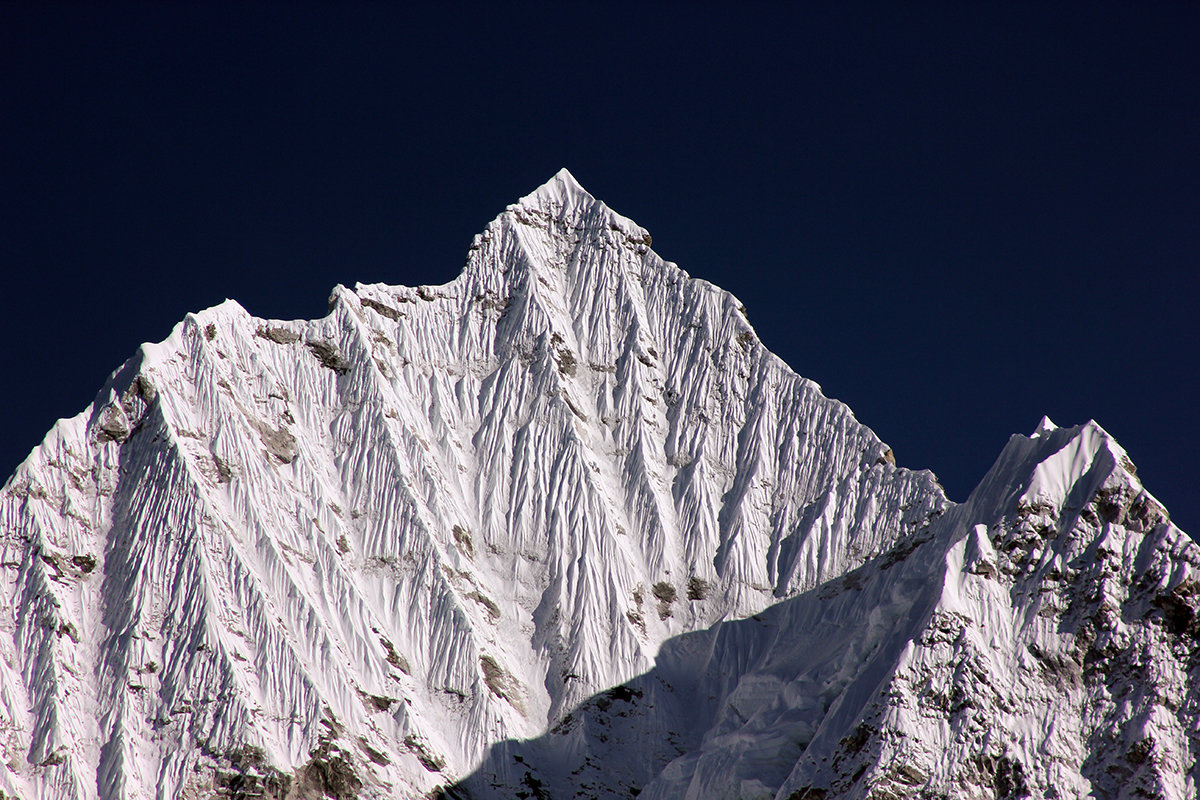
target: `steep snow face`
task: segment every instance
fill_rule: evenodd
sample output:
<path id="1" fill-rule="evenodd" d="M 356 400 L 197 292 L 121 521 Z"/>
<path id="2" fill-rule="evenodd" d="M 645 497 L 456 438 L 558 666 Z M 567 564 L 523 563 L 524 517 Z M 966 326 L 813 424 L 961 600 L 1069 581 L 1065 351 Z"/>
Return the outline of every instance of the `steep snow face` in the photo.
<path id="1" fill-rule="evenodd" d="M 763 349 L 735 298 L 658 258 L 645 231 L 592 198 L 565 171 L 500 215 L 473 243 L 462 276 L 445 286 L 334 288 L 329 316 L 317 321 L 259 321 L 231 301 L 187 318 L 164 343 L 143 346 L 79 417 L 61 421 L 0 491 L 0 580 L 9 606 L 0 616 L 0 798 L 422 797 L 436 790 L 450 797 L 849 798 L 1196 797 L 1200 712 L 1200 552 L 1140 485 L 1126 453 L 1095 423 L 1063 430 L 1044 419 L 1030 437 L 1014 436 L 966 504 L 949 505 L 931 474 L 897 468 L 888 449 L 845 408 Z"/>
<path id="2" fill-rule="evenodd" d="M 521 781 L 528 792 L 541 777 L 488 768 L 489 745 L 558 731 L 586 751 L 578 723 L 595 695 L 657 670 L 681 633 L 728 639 L 723 622 L 767 610 L 774 623 L 906 542 L 934 542 L 947 503 L 931 474 L 898 469 L 878 437 L 761 346 L 736 298 L 658 258 L 645 231 L 591 197 L 565 171 L 500 215 L 474 240 L 462 276 L 445 286 L 334 288 L 329 316 L 316 321 L 260 321 L 231 301 L 187 318 L 164 343 L 143 346 L 80 416 L 59 422 L 0 493 L 0 578 L 8 604 L 0 637 L 0 792 L 23 798 L 414 796 L 456 781 Z M 732 781 L 769 755 L 721 745 L 753 707 L 776 683 L 714 687 L 712 702 L 677 701 L 679 717 L 656 721 L 665 730 L 694 717 L 715 732 L 676 743 L 695 758 L 659 777 L 664 795 L 697 781 Z M 834 685 L 842 687 L 854 647 L 816 609 L 778 637 L 818 647 L 805 657 L 839 659 Z M 844 620 L 866 613 L 881 653 L 900 647 L 905 612 L 845 606 Z M 810 733 L 774 733 L 780 755 L 762 786 L 797 783 L 780 765 L 796 762 Z M 935 587 L 924 572 L 879 592 L 914 610 Z M 628 761 L 642 784 L 669 761 L 658 744 Z M 569 758 L 556 750 L 544 779 L 573 795 Z M 816 730 L 834 690 L 797 701 L 812 712 L 801 731 Z M 1028 489 L 1034 505 L 1062 488 L 1049 477 Z M 751 660 L 730 650 L 741 672 L 749 675 Z M 687 671 L 691 656 L 666 667 Z"/>
<path id="3" fill-rule="evenodd" d="M 505 742 L 460 788 L 471 796 L 619 797 L 826 800 L 833 798 L 1194 798 L 1198 794 L 1200 606 L 1200 549 L 1168 521 L 1162 507 L 1140 486 L 1125 452 L 1096 424 L 1061 430 L 1045 421 L 1031 437 L 1014 437 L 968 503 L 952 508 L 928 528 L 853 571 L 746 619 L 725 622 L 666 641 L 652 670 L 587 701 L 548 734 L 532 742 Z"/>

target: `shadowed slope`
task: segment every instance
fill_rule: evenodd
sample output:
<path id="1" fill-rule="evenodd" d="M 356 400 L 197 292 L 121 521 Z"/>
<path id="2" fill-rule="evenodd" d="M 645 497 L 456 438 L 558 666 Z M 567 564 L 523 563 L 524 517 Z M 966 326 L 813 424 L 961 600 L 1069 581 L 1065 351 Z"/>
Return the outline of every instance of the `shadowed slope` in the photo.
<path id="1" fill-rule="evenodd" d="M 1058 430 L 1046 421 L 1032 437 L 1014 437 L 969 502 L 948 512 L 928 530 L 835 580 L 743 620 L 726 622 L 665 641 L 653 670 L 585 701 L 545 737 L 496 745 L 476 774 L 446 791 L 456 797 L 822 798 L 1015 797 L 1194 797 L 1200 641 L 1194 573 L 1200 552 L 1138 484 L 1127 456 L 1096 424 Z"/>
<path id="2" fill-rule="evenodd" d="M 0 493 L 4 589 L 15 614 L 0 647 L 8 762 L 0 788 L 23 797 L 205 796 L 241 787 L 278 795 L 322 782 L 365 796 L 413 795 L 471 770 L 494 741 L 540 735 L 583 699 L 653 667 L 660 644 L 671 637 L 757 611 L 841 575 L 923 527 L 947 504 L 931 474 L 892 467 L 887 448 L 845 408 L 763 349 L 735 298 L 658 258 L 645 231 L 586 194 L 565 171 L 495 219 L 474 242 L 461 277 L 443 286 L 334 288 L 329 317 L 309 322 L 259 321 L 231 301 L 188 318 L 160 345 L 147 345 L 111 379 L 87 412 L 59 423 Z"/>

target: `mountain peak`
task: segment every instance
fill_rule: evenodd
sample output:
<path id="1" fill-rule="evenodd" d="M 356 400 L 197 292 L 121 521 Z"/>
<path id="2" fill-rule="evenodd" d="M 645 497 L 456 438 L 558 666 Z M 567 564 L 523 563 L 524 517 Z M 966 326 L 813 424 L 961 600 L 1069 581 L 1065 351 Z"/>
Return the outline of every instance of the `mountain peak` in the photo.
<path id="1" fill-rule="evenodd" d="M 464 273 L 485 276 L 484 281 L 494 281 L 514 267 L 520 272 L 530 269 L 542 275 L 548 285 L 560 283 L 549 279 L 550 274 L 562 271 L 568 263 L 587 264 L 603 270 L 613 270 L 620 258 L 574 259 L 569 253 L 598 252 L 620 243 L 630 246 L 633 262 L 646 262 L 636 267 L 640 271 L 646 264 L 656 269 L 665 264 L 655 256 L 645 259 L 652 243 L 651 235 L 638 224 L 616 212 L 586 190 L 567 169 L 563 168 L 543 184 L 505 209 L 473 240 Z"/>
<path id="2" fill-rule="evenodd" d="M 508 207 L 507 211 L 516 214 L 521 221 L 529 223 L 528 212 L 564 222 L 570 228 L 599 226 L 622 232 L 631 239 L 642 240 L 649 245 L 649 235 L 641 226 L 613 210 L 583 187 L 565 167 L 532 192 L 520 198 L 517 203 Z"/>
<path id="3" fill-rule="evenodd" d="M 523 206 L 530 207 L 543 205 L 547 201 L 553 201 L 563 205 L 595 202 L 595 198 L 581 185 L 567 168 L 563 167 L 556 172 L 551 178 L 533 191 L 519 200 L 518 204 Z"/>
<path id="4" fill-rule="evenodd" d="M 1058 427 L 1048 416 L 1044 415 L 1041 419 L 1030 437 L 1035 438 L 1045 434 L 1049 434 L 1058 429 Z"/>
<path id="5" fill-rule="evenodd" d="M 1173 765 L 1195 763 L 1192 730 L 1200 697 L 1186 672 L 1200 655 L 1200 596 L 1191 577 L 1200 555 L 1136 481 L 1125 453 L 1095 424 L 1060 429 L 1044 419 L 1031 437 L 1014 436 L 967 504 L 949 504 L 932 474 L 899 468 L 877 435 L 762 347 L 735 297 L 659 258 L 644 230 L 594 198 L 565 169 L 498 216 L 473 242 L 464 274 L 446 286 L 337 286 L 329 315 L 313 321 L 258 320 L 232 301 L 189 318 L 116 371 L 87 411 L 61 423 L 0 492 L 0 678 L 0 797 L 211 796 L 257 786 L 265 796 L 315 796 L 336 779 L 346 800 L 428 796 L 458 783 L 473 797 L 569 796 L 582 786 L 598 797 L 856 797 L 967 785 L 980 798 L 1024 780 L 1032 795 L 1116 793 L 1132 768 L 1138 793 L 1166 798 L 1197 796 Z M 1015 736 L 982 750 L 977 731 L 1048 731 L 1046 738 Z"/>

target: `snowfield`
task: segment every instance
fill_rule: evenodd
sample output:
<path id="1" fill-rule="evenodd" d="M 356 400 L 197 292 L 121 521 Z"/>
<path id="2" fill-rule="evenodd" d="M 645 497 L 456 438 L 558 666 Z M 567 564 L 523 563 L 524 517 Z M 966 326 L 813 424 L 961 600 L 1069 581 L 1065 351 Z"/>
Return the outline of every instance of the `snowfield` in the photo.
<path id="1" fill-rule="evenodd" d="M 649 233 L 586 193 L 565 170 L 496 218 L 473 242 L 463 274 L 446 286 L 336 286 L 323 320 L 258 320 L 232 301 L 187 317 L 164 343 L 143 345 L 78 417 L 60 421 L 0 491 L 0 753 L 0 798 L 572 798 L 1193 798 L 1198 795 L 1200 551 L 1141 486 L 1129 457 L 1095 422 L 1063 429 L 1044 419 L 1031 436 L 1014 436 L 966 503 L 949 503 L 931 472 L 897 468 L 889 448 L 839 404 L 762 347 L 736 298 L 655 255 Z"/>

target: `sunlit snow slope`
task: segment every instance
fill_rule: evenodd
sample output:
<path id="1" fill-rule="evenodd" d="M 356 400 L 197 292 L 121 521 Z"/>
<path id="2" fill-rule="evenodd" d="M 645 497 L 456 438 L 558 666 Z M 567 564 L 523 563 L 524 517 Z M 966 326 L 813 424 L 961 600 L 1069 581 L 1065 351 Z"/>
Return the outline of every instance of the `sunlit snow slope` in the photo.
<path id="1" fill-rule="evenodd" d="M 283 322 L 256 319 L 232 301 L 187 318 L 164 343 L 143 346 L 80 416 L 59 423 L 0 493 L 1 576 L 8 605 L 0 617 L 0 792 L 17 798 L 416 797 L 435 792 L 474 797 L 961 797 L 1195 795 L 1197 551 L 1139 485 L 1122 450 L 1095 424 L 1016 437 L 966 504 L 950 505 L 931 474 L 899 469 L 878 437 L 761 346 L 736 298 L 658 258 L 645 231 L 592 198 L 564 171 L 495 219 L 473 243 L 462 276 L 445 286 L 335 288 L 324 320 Z"/>

